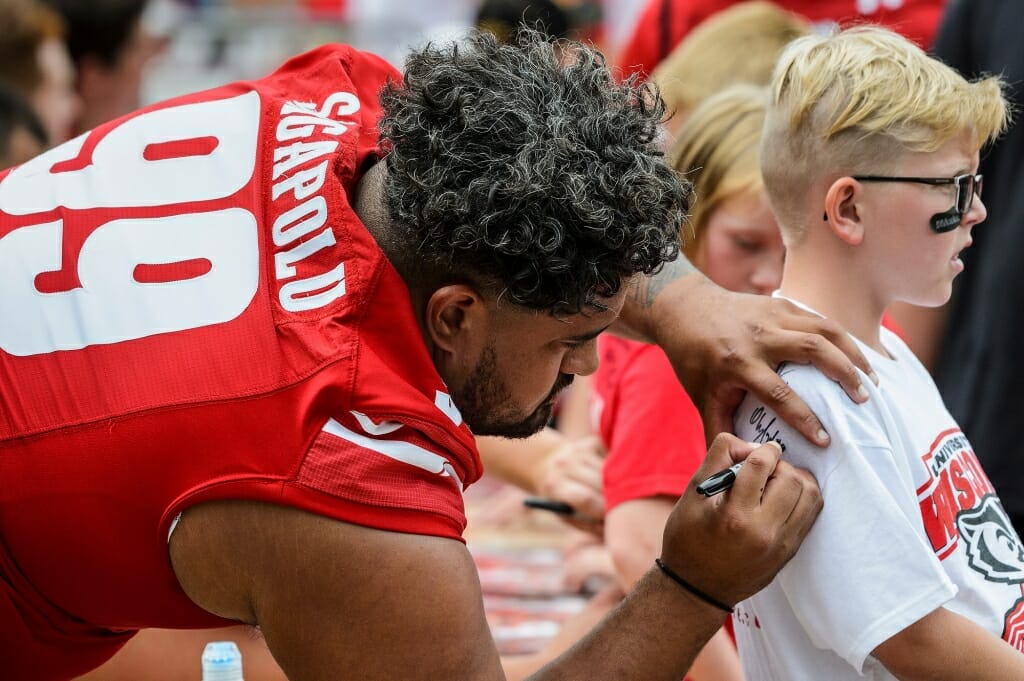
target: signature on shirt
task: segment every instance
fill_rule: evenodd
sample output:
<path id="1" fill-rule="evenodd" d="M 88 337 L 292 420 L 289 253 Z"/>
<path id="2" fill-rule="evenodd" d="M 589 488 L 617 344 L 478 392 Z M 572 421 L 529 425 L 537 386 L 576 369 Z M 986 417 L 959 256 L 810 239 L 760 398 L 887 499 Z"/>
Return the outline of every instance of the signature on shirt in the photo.
<path id="1" fill-rule="evenodd" d="M 749 424 L 753 426 L 756 433 L 752 441 L 761 444 L 771 441 L 777 442 L 784 453 L 786 450 L 786 446 L 781 437 L 779 428 L 772 429 L 778 419 L 773 414 L 770 418 L 765 407 L 761 406 L 755 409 L 752 413 L 749 420 Z"/>

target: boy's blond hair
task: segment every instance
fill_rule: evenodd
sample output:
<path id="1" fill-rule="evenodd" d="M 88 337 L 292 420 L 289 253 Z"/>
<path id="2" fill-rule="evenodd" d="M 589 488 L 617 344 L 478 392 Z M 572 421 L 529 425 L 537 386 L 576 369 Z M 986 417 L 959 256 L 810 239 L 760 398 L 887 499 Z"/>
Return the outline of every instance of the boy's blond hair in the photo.
<path id="1" fill-rule="evenodd" d="M 669 114 L 685 115 L 705 98 L 731 84 L 744 83 L 767 85 L 777 58 L 789 42 L 810 32 L 811 26 L 806 20 L 767 1 L 756 0 L 738 4 L 715 14 L 699 24 L 686 37 L 652 73 L 651 80 L 659 87 Z"/>
<path id="2" fill-rule="evenodd" d="M 771 98 L 761 148 L 762 175 L 787 246 L 800 242 L 809 223 L 822 211 L 807 204 L 808 188 L 823 178 L 864 173 L 876 174 L 888 171 L 904 152 L 932 152 L 963 133 L 969 134 L 976 149 L 997 136 L 1007 127 L 1009 114 L 999 78 L 991 77 L 971 83 L 950 67 L 929 56 L 909 40 L 877 26 L 857 26 L 828 37 L 808 36 L 794 41 L 780 57 L 771 82 Z"/>
<path id="3" fill-rule="evenodd" d="M 694 197 L 687 224 L 683 226 L 683 252 L 693 262 L 699 251 L 710 215 L 723 201 L 738 195 L 761 190 L 763 186 L 759 160 L 759 144 L 768 101 L 767 87 L 741 84 L 732 86 L 708 98 L 694 110 L 681 129 L 668 155 L 669 164 L 692 183 Z"/>

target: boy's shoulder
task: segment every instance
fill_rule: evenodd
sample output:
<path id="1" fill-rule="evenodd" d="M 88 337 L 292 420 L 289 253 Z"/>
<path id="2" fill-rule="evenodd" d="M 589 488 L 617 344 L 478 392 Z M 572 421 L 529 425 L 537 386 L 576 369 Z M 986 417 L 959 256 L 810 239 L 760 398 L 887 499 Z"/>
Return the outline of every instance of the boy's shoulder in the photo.
<path id="1" fill-rule="evenodd" d="M 812 365 L 785 362 L 777 368 L 777 373 L 794 393 L 801 398 L 818 417 L 827 428 L 833 420 L 832 415 L 841 413 L 844 407 L 843 398 L 847 404 L 854 404 L 845 394 L 840 384 L 830 379 Z M 787 444 L 780 438 L 790 433 L 800 438 L 796 430 L 788 426 L 771 407 L 752 393 L 748 393 L 736 413 L 734 421 L 738 434 L 741 429 L 748 433 L 751 428 L 760 438 L 750 441 L 763 442 L 774 440 L 783 445 Z"/>
<path id="2" fill-rule="evenodd" d="M 812 365 L 785 363 L 778 368 L 779 374 L 793 392 L 803 400 L 818 418 L 830 436 L 832 444 L 828 449 L 838 452 L 849 446 L 886 448 L 890 446 L 885 401 L 879 390 L 865 374 L 860 375 L 869 393 L 868 401 L 860 404 L 853 402 L 839 383 L 827 377 Z M 734 416 L 734 429 L 737 436 L 752 442 L 762 443 L 770 441 L 778 442 L 787 460 L 804 466 L 822 462 L 822 450 L 811 444 L 796 430 L 790 426 L 769 406 L 752 394 L 748 394 Z"/>

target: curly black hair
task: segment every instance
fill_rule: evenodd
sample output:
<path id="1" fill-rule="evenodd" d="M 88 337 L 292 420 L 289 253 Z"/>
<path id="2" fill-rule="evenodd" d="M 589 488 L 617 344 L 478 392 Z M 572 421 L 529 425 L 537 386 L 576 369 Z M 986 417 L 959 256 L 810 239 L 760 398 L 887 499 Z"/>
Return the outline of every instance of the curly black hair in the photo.
<path id="1" fill-rule="evenodd" d="M 476 32 L 460 43 L 427 46 L 407 57 L 403 84 L 391 84 L 381 93 L 384 115 L 380 124 L 387 173 L 383 193 L 392 226 L 406 247 L 404 267 L 423 285 L 465 280 L 525 307 L 558 315 L 574 314 L 618 292 L 625 276 L 652 273 L 679 254 L 679 229 L 688 205 L 688 189 L 664 160 L 656 140 L 664 106 L 655 88 L 630 81 L 616 83 L 599 51 L 572 40 L 553 43 L 535 31 L 525 30 L 514 45 L 503 45 L 487 32 Z"/>

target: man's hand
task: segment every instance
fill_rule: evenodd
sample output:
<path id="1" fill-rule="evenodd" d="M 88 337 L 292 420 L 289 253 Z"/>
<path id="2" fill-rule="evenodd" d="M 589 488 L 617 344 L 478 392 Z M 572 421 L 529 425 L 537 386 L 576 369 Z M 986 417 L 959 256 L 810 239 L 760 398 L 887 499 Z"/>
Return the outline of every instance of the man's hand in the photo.
<path id="1" fill-rule="evenodd" d="M 684 387 L 701 410 L 708 439 L 720 432 L 732 432 L 732 415 L 749 390 L 811 441 L 824 447 L 829 439 L 818 419 L 775 373 L 781 362 L 810 363 L 841 385 L 855 402 L 867 400 L 857 368 L 874 377 L 869 364 L 854 342 L 837 323 L 807 312 L 784 300 L 726 291 L 712 283 L 681 258 L 653 277 L 636 281 L 622 313 L 620 331 L 653 341 L 664 349 Z"/>
<path id="2" fill-rule="evenodd" d="M 716 437 L 702 467 L 698 470 L 667 522 L 663 539 L 662 560 L 689 583 L 716 599 L 730 605 L 749 597 L 768 584 L 796 551 L 822 508 L 822 498 L 816 482 L 808 472 L 780 460 L 781 451 L 775 443 L 758 446 L 744 442 L 731 435 L 723 434 Z M 745 461 L 731 489 L 722 494 L 709 498 L 699 496 L 694 489 L 701 480 L 739 461 Z"/>

